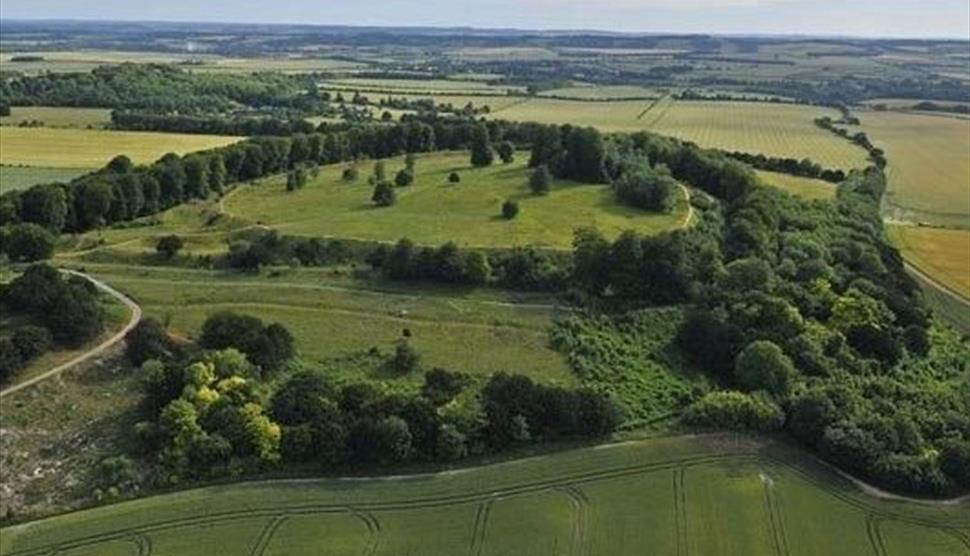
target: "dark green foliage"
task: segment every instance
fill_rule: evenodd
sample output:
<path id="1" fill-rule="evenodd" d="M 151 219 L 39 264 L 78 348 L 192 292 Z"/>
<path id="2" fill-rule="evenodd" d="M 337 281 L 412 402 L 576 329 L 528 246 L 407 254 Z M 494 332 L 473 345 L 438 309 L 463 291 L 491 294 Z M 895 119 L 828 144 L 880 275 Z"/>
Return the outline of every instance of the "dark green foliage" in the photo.
<path id="1" fill-rule="evenodd" d="M 494 158 L 494 154 L 491 146 L 488 127 L 485 124 L 481 123 L 473 127 L 471 141 L 471 165 L 477 167 L 484 167 L 492 164 Z"/>
<path id="2" fill-rule="evenodd" d="M 391 184 L 385 181 L 380 181 L 375 186 L 371 199 L 374 204 L 379 207 L 386 207 L 391 206 L 396 203 L 396 194 Z"/>
<path id="3" fill-rule="evenodd" d="M 531 175 L 529 181 L 529 187 L 532 192 L 537 195 L 545 195 L 551 190 L 552 176 L 547 166 L 543 165 L 539 165 Z"/>
<path id="4" fill-rule="evenodd" d="M 306 168 L 300 165 L 287 173 L 287 178 L 286 187 L 287 191 L 294 191 L 303 188 L 308 178 Z"/>
<path id="5" fill-rule="evenodd" d="M 488 443 L 494 447 L 502 447 L 528 439 L 540 441 L 566 436 L 599 436 L 612 433 L 621 421 L 621 414 L 615 403 L 607 397 L 589 390 L 570 391 L 559 388 L 535 384 L 532 380 L 525 376 L 500 373 L 491 378 L 482 391 L 483 405 L 488 423 L 485 433 Z"/>
<path id="6" fill-rule="evenodd" d="M 342 180 L 346 182 L 353 182 L 357 180 L 359 175 L 359 171 L 356 166 L 349 166 L 343 170 L 342 175 Z"/>
<path id="7" fill-rule="evenodd" d="M 461 180 L 460 175 L 456 172 L 453 171 L 449 174 L 448 179 L 449 183 L 455 184 L 460 182 Z"/>
<path id="8" fill-rule="evenodd" d="M 41 355 L 50 349 L 52 345 L 53 339 L 50 332 L 45 327 L 30 325 L 23 325 L 14 329 L 11 338 L 21 360 L 26 362 Z"/>
<path id="9" fill-rule="evenodd" d="M 514 162 L 515 152 L 515 147 L 513 143 L 509 141 L 503 141 L 497 146 L 496 151 L 499 157 L 505 165 Z"/>
<path id="10" fill-rule="evenodd" d="M 735 368 L 735 379 L 738 385 L 747 391 L 763 390 L 776 397 L 783 397 L 789 392 L 795 372 L 791 359 L 773 342 L 766 340 L 760 340 L 751 343 L 742 350 L 736 359 Z"/>
<path id="11" fill-rule="evenodd" d="M 1 291 L 4 304 L 12 310 L 30 315 L 46 328 L 57 342 L 76 346 L 95 337 L 102 331 L 104 316 L 96 288 L 84 278 L 64 279 L 58 271 L 46 265 L 36 264 L 29 267 Z"/>
<path id="12" fill-rule="evenodd" d="M 184 244 L 182 239 L 178 236 L 173 234 L 160 237 L 156 244 L 156 252 L 162 257 L 166 259 L 172 259 L 182 248 Z"/>
<path id="13" fill-rule="evenodd" d="M 623 203 L 646 210 L 658 212 L 669 212 L 673 209 L 675 202 L 675 195 L 679 186 L 665 169 L 655 169 L 643 166 L 634 171 L 624 172 L 618 179 L 613 182 L 613 187 L 617 197 Z"/>
<path id="14" fill-rule="evenodd" d="M 204 348 L 219 350 L 232 347 L 244 353 L 250 361 L 265 371 L 275 370 L 287 362 L 294 354 L 293 337 L 282 325 L 275 323 L 265 327 L 261 320 L 255 317 L 225 311 L 213 314 L 204 322 L 199 342 Z"/>
<path id="15" fill-rule="evenodd" d="M 50 258 L 53 253 L 56 238 L 46 229 L 39 225 L 31 223 L 24 223 L 5 226 L 0 229 L 0 254 L 5 254 L 10 260 L 18 262 L 32 262 Z"/>
<path id="16" fill-rule="evenodd" d="M 441 406 L 446 404 L 458 396 L 469 382 L 468 377 L 459 373 L 453 373 L 439 368 L 435 368 L 425 373 L 425 379 L 421 390 L 422 396 L 431 402 L 434 406 Z"/>
<path id="17" fill-rule="evenodd" d="M 171 357 L 173 350 L 173 344 L 167 333 L 163 324 L 153 317 L 145 317 L 125 336 L 126 346 L 126 355 L 133 364 L 140 365 L 149 359 L 166 360 Z"/>
<path id="18" fill-rule="evenodd" d="M 59 233 L 65 224 L 68 210 L 67 201 L 64 189 L 56 184 L 35 186 L 23 192 L 20 196 L 19 218 L 23 221 L 38 224 L 55 234 Z"/>
<path id="19" fill-rule="evenodd" d="M 412 184 L 414 180 L 414 170 L 405 168 L 399 171 L 395 176 L 395 185 L 398 187 L 404 187 L 408 186 Z"/>
<path id="20" fill-rule="evenodd" d="M 769 432 L 778 430 L 784 425 L 784 414 L 780 407 L 767 397 L 734 391 L 716 391 L 708 394 L 687 408 L 684 415 L 685 422 L 696 426 L 720 428 L 741 431 Z"/>
<path id="21" fill-rule="evenodd" d="M 506 200 L 502 205 L 502 217 L 508 220 L 514 219 L 518 215 L 519 211 L 519 206 L 517 202 L 513 200 Z"/>
<path id="22" fill-rule="evenodd" d="M 489 263 L 483 254 L 473 251 L 463 252 L 452 242 L 445 243 L 436 249 L 428 247 L 419 249 L 409 240 L 403 237 L 390 250 L 379 246 L 369 258 L 374 266 L 381 269 L 385 277 L 395 280 L 424 280 L 447 283 L 484 284 L 488 281 L 491 270 Z"/>
<path id="23" fill-rule="evenodd" d="M 412 372 L 418 368 L 420 357 L 417 352 L 406 339 L 402 339 L 396 344 L 394 353 L 388 363 L 393 370 L 400 374 L 406 374 Z"/>

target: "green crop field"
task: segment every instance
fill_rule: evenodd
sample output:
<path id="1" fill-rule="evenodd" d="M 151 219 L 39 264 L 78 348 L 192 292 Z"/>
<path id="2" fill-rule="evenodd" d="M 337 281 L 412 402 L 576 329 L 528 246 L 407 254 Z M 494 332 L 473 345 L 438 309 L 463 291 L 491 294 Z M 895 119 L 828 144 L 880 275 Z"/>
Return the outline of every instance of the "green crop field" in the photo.
<path id="1" fill-rule="evenodd" d="M 860 148 L 814 125 L 813 120 L 817 117 L 827 115 L 837 119 L 838 115 L 834 110 L 815 106 L 753 102 L 699 101 L 675 101 L 667 97 L 659 101 L 584 102 L 577 100 L 535 99 L 506 108 L 496 116 L 500 119 L 595 126 L 605 131 L 626 132 L 646 130 L 694 142 L 703 147 L 795 158 L 809 158 L 827 168 L 857 168 L 866 166 L 866 153 Z"/>
<path id="2" fill-rule="evenodd" d="M 837 185 L 821 180 L 790 175 L 782 173 L 758 170 L 756 173 L 763 183 L 786 191 L 792 194 L 809 200 L 818 199 L 825 200 L 834 198 L 837 190 Z"/>
<path id="3" fill-rule="evenodd" d="M 85 168 L 48 168 L 21 166 L 0 166 L 0 193 L 21 189 L 25 189 L 37 184 L 57 182 L 66 182 L 92 170 Z"/>
<path id="4" fill-rule="evenodd" d="M 873 111 L 860 113 L 862 128 L 871 138 L 876 146 L 884 149 L 889 162 L 888 169 L 889 188 L 884 199 L 884 208 L 892 218 L 950 227 L 970 228 L 970 125 L 970 121 L 951 117 Z"/>
<path id="5" fill-rule="evenodd" d="M 298 352 L 309 362 L 356 355 L 375 347 L 388 354 L 406 327 L 412 332 L 411 343 L 421 353 L 426 368 L 441 367 L 481 375 L 502 371 L 524 372 L 548 383 L 571 384 L 576 382 L 564 357 L 550 347 L 548 330 L 560 310 L 541 298 L 542 303 L 518 303 L 497 293 L 413 287 L 390 284 L 366 284 L 354 279 L 334 277 L 330 270 L 288 270 L 280 277 L 242 275 L 198 270 L 91 263 L 68 263 L 73 267 L 85 269 L 135 299 L 147 314 L 171 322 L 172 332 L 185 337 L 196 336 L 208 315 L 221 310 L 233 310 L 283 324 L 295 335 Z M 343 375 L 357 373 L 350 378 L 390 378 L 372 369 L 362 371 L 348 366 L 334 371 Z"/>
<path id="6" fill-rule="evenodd" d="M 970 300 L 970 231 L 966 230 L 932 228 L 918 226 L 887 226 L 888 237 L 900 250 L 908 262 L 966 299 Z"/>
<path id="7" fill-rule="evenodd" d="M 536 197 L 528 189 L 527 153 L 519 153 L 516 162 L 506 165 L 499 163 L 480 169 L 471 168 L 467 153 L 421 155 L 417 161 L 415 182 L 410 187 L 396 189 L 399 201 L 391 207 L 377 208 L 370 200 L 372 190 L 365 178 L 371 170 L 371 163 L 360 165 L 361 177 L 354 183 L 341 181 L 342 164 L 326 167 L 300 191 L 286 192 L 284 177 L 275 177 L 244 188 L 225 201 L 226 211 L 238 219 L 268 226 L 289 234 L 390 241 L 405 237 L 421 244 L 438 244 L 453 240 L 461 245 L 493 247 L 531 244 L 553 248 L 569 248 L 574 230 L 582 226 L 595 226 L 610 237 L 631 228 L 644 233 L 672 229 L 685 224 L 688 204 L 683 195 L 671 214 L 651 213 L 618 204 L 608 186 L 555 182 L 549 195 Z M 520 214 L 513 220 L 504 220 L 500 214 L 501 205 L 507 199 L 516 199 L 520 206 Z M 387 160 L 387 173 L 392 177 L 403 165 L 403 159 Z M 453 171 L 460 173 L 461 183 L 449 184 L 448 175 Z"/>
<path id="8" fill-rule="evenodd" d="M 352 77 L 322 81 L 319 85 L 325 89 L 371 91 L 391 91 L 403 93 L 472 94 L 478 93 L 491 94 L 505 94 L 509 91 L 524 91 L 524 87 L 516 86 L 494 86 L 480 80 L 422 79 L 376 78 L 356 78 Z"/>
<path id="9" fill-rule="evenodd" d="M 756 555 L 965 555 L 970 547 L 970 506 L 934 506 L 881 500 L 861 494 L 852 484 L 814 464 L 807 454 L 787 447 L 722 436 L 684 438 L 660 438 L 557 453 L 461 471 L 381 479 L 302 479 L 253 482 L 209 487 L 129 501 L 6 528 L 0 536 L 0 552 L 8 556 L 44 554 L 98 555 L 319 554 L 421 555 L 578 554 L 642 554 L 647 546 L 651 554 Z"/>
<path id="10" fill-rule="evenodd" d="M 181 134 L 72 129 L 2 127 L 0 131 L 0 165 L 21 165 L 52 168 L 100 168 L 116 155 L 125 154 L 136 163 L 151 163 L 170 151 L 180 154 L 231 144 L 239 139 L 235 137 Z"/>
<path id="11" fill-rule="evenodd" d="M 11 108 L 11 115 L 0 117 L 0 125 L 18 125 L 24 122 L 39 121 L 46 127 L 71 127 L 75 128 L 102 127 L 111 121 L 111 111 L 107 109 L 94 108 L 29 106 L 16 106 Z"/>

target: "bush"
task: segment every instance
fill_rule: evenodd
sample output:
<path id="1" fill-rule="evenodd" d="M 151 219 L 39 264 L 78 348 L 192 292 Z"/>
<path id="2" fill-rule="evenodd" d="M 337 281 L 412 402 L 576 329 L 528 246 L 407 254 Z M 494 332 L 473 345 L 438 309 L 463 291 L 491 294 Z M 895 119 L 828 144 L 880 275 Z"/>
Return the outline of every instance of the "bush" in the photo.
<path id="1" fill-rule="evenodd" d="M 784 414 L 779 406 L 766 397 L 756 394 L 752 395 L 734 391 L 716 391 L 708 394 L 690 406 L 684 414 L 685 422 L 698 426 L 724 428 L 740 431 L 768 432 L 780 429 L 784 423 Z"/>
<path id="2" fill-rule="evenodd" d="M 460 175 L 456 172 L 453 171 L 449 174 L 448 179 L 449 183 L 456 184 L 454 183 L 459 183 L 461 180 Z"/>
<path id="3" fill-rule="evenodd" d="M 396 371 L 402 374 L 410 373 L 416 369 L 419 363 L 419 355 L 410 344 L 408 341 L 402 339 L 396 345 L 394 354 L 389 362 L 391 367 Z"/>
<path id="4" fill-rule="evenodd" d="M 220 350 L 231 347 L 237 349 L 247 356 L 248 360 L 265 371 L 277 369 L 294 355 L 293 338 L 286 328 L 279 324 L 274 324 L 264 327 L 262 321 L 255 317 L 225 311 L 213 314 L 204 322 L 199 342 L 204 348 Z"/>
<path id="5" fill-rule="evenodd" d="M 176 235 L 168 235 L 160 238 L 156 244 L 156 250 L 159 255 L 166 259 L 172 259 L 182 248 L 184 244 L 182 239 Z"/>
<path id="6" fill-rule="evenodd" d="M 646 166 L 642 166 L 633 171 L 625 172 L 613 185 L 617 198 L 623 203 L 646 210 L 660 212 L 669 212 L 674 208 L 675 193 L 678 187 L 676 180 L 669 173 L 664 170 L 653 169 Z"/>
<path id="7" fill-rule="evenodd" d="M 396 202 L 396 194 L 392 186 L 388 182 L 382 181 L 377 183 L 373 192 L 371 200 L 379 207 L 386 207 L 394 205 Z"/>
<path id="8" fill-rule="evenodd" d="M 793 362 L 775 343 L 765 340 L 751 342 L 739 355 L 735 365 L 735 377 L 739 385 L 748 391 L 764 390 L 776 396 L 783 396 L 787 394 L 795 374 Z"/>
<path id="9" fill-rule="evenodd" d="M 125 337 L 126 345 L 126 355 L 133 364 L 140 365 L 147 360 L 154 359 L 164 360 L 170 357 L 171 341 L 162 323 L 152 317 L 143 318 Z"/>
<path id="10" fill-rule="evenodd" d="M 14 346 L 15 346 L 21 360 L 25 363 L 32 359 L 41 355 L 50 349 L 53 339 L 51 333 L 44 327 L 29 325 L 24 325 L 15 329 L 11 337 Z"/>
<path id="11" fill-rule="evenodd" d="M 509 141 L 502 141 L 498 146 L 496 150 L 500 158 L 504 164 L 508 164 L 514 162 L 515 149 L 514 145 Z"/>
<path id="12" fill-rule="evenodd" d="M 413 170 L 409 169 L 402 169 L 396 174 L 395 179 L 395 185 L 399 187 L 404 187 L 408 186 L 412 184 L 414 180 L 414 174 Z"/>
<path id="13" fill-rule="evenodd" d="M 513 200 L 506 200 L 502 206 L 502 215 L 504 219 L 510 220 L 515 218 L 519 212 L 519 206 L 517 202 Z"/>
<path id="14" fill-rule="evenodd" d="M 530 177 L 529 184 L 530 189 L 534 194 L 541 195 L 545 195 L 550 191 L 552 179 L 551 173 L 546 165 L 539 165 Z"/>
<path id="15" fill-rule="evenodd" d="M 22 223 L 0 228 L 0 253 L 6 253 L 10 260 L 20 262 L 32 262 L 50 258 L 53 253 L 56 238 L 52 233 L 42 226 L 31 223 Z"/>
<path id="16" fill-rule="evenodd" d="M 357 180 L 359 176 L 359 169 L 355 166 L 349 166 L 344 169 L 342 173 L 342 180 L 346 182 L 353 182 Z"/>

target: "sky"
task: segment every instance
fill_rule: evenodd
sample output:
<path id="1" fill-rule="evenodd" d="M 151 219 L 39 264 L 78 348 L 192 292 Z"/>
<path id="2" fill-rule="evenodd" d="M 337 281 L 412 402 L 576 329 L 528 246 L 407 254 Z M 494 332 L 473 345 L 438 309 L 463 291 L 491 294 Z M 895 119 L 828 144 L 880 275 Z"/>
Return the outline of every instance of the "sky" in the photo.
<path id="1" fill-rule="evenodd" d="M 532 29 L 588 29 L 631 32 L 680 33 L 844 35 L 871 37 L 936 38 L 970 39 L 970 0 L 349 0 L 169 0 L 146 2 L 135 0 L 1 0 L 0 19 L 78 19 L 332 24 L 336 25 L 455 26 Z"/>

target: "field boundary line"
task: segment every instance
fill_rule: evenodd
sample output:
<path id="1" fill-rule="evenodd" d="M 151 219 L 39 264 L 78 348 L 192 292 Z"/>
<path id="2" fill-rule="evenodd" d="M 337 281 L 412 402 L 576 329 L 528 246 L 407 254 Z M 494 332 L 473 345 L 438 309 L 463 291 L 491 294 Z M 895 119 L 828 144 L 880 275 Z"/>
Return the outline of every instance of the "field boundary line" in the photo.
<path id="1" fill-rule="evenodd" d="M 677 556 L 687 556 L 689 551 L 688 546 L 688 541 L 689 537 L 687 529 L 686 498 L 684 480 L 685 468 L 681 466 L 674 469 L 672 476 L 672 487 L 674 503 L 673 507 L 674 511 L 676 551 Z"/>
<path id="2" fill-rule="evenodd" d="M 480 556 L 484 549 L 484 545 L 487 533 L 488 520 L 490 516 L 491 508 L 496 498 L 489 498 L 479 504 L 472 530 L 472 538 L 470 544 L 470 556 Z"/>
<path id="3" fill-rule="evenodd" d="M 271 541 L 273 536 L 278 528 L 287 520 L 289 516 L 285 514 L 271 519 L 264 527 L 258 536 L 251 552 L 251 556 L 262 556 Z"/>
<path id="4" fill-rule="evenodd" d="M 124 327 L 105 341 L 72 359 L 28 380 L 0 391 L 0 398 L 8 396 L 59 374 L 102 353 L 120 341 L 140 322 L 142 315 L 141 307 L 130 298 L 110 286 L 104 282 L 84 273 L 72 270 L 61 269 L 61 272 L 86 279 L 98 288 L 112 296 L 122 303 L 131 311 L 131 315 Z"/>

